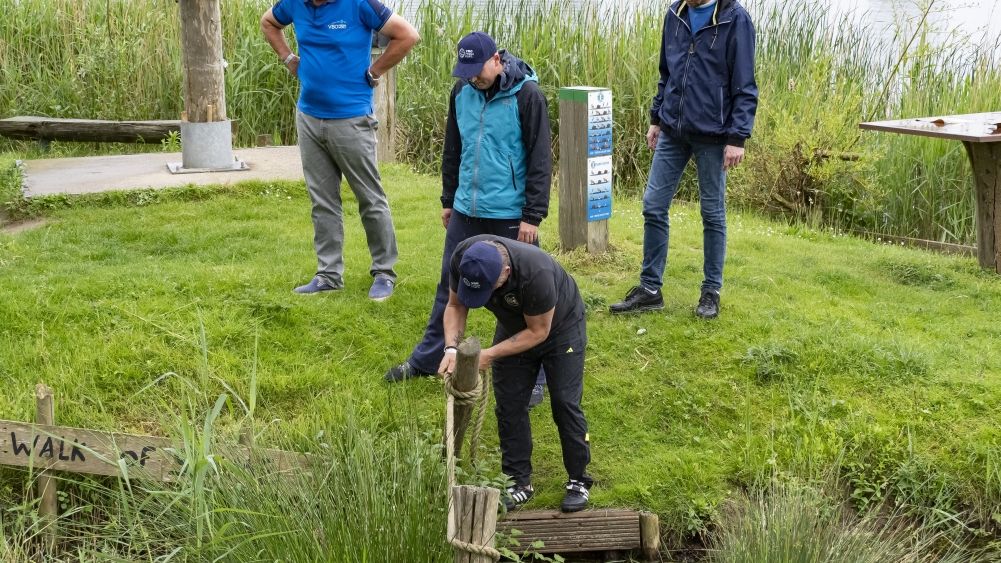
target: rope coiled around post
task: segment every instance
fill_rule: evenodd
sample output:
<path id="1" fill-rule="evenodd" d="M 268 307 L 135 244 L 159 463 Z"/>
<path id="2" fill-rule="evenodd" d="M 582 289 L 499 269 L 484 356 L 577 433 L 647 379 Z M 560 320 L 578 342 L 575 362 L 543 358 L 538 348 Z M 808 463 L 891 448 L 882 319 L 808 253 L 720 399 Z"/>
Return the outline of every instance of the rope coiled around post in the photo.
<path id="1" fill-rule="evenodd" d="M 454 388 L 453 381 L 453 375 L 449 373 L 444 374 L 444 388 L 447 396 L 451 396 L 455 405 L 470 406 L 478 405 L 476 419 L 470 437 L 470 450 L 469 457 L 470 463 L 475 462 L 479 436 L 480 436 L 484 422 L 489 390 L 489 384 L 482 370 L 477 379 L 477 386 L 469 391 L 461 391 Z"/>
<path id="2" fill-rule="evenodd" d="M 495 562 L 499 560 L 501 556 L 500 552 L 490 546 L 472 544 L 453 538 L 451 541 L 451 545 L 457 549 L 472 554 L 489 557 Z"/>

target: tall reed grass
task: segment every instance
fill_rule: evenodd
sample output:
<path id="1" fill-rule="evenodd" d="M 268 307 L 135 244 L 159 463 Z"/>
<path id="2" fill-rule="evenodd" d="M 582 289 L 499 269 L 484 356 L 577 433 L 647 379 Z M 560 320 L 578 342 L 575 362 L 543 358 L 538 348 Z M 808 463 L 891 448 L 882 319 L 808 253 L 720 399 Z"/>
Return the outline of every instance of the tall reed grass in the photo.
<path id="1" fill-rule="evenodd" d="M 753 492 L 750 497 L 734 500 L 723 511 L 718 527 L 709 533 L 709 563 L 950 563 L 987 561 L 987 555 L 949 545 L 949 537 L 941 531 L 921 527 L 894 511 L 872 512 L 859 515 L 838 503 L 834 497 L 815 487 L 799 483 L 772 483 L 767 491 Z"/>
<path id="2" fill-rule="evenodd" d="M 341 424 L 327 424 L 314 435 L 271 440 L 269 446 L 307 454 L 309 463 L 305 467 L 277 470 L 264 461 L 266 456 L 252 453 L 250 463 L 229 463 L 220 452 L 233 450 L 237 428 L 255 429 L 256 375 L 251 375 L 249 400 L 227 393 L 211 399 L 203 390 L 213 387 L 207 367 L 200 382 L 186 380 L 163 383 L 167 375 L 153 383 L 180 394 L 184 407 L 179 413 L 166 415 L 161 422 L 176 442 L 174 449 L 184 465 L 171 483 L 65 474 L 59 479 L 58 558 L 40 550 L 44 521 L 38 517 L 37 500 L 32 497 L 35 476 L 13 470 L 5 482 L 26 482 L 26 488 L 0 508 L 0 563 L 28 561 L 127 561 L 241 563 L 332 561 L 354 563 L 390 561 L 429 563 L 452 561 L 451 547 L 445 542 L 447 505 L 445 467 L 439 438 L 409 426 L 364 422 L 347 412 Z"/>
<path id="3" fill-rule="evenodd" d="M 758 77 L 762 101 L 746 165 L 732 174 L 730 186 L 732 202 L 828 224 L 952 242 L 973 243 L 975 238 L 972 178 L 960 143 L 884 134 L 858 134 L 857 123 L 872 118 L 910 117 L 1001 110 L 1001 77 L 995 44 L 982 44 L 954 34 L 943 41 L 931 21 L 902 21 L 893 37 L 857 27 L 853 20 L 830 21 L 816 1 L 793 0 L 751 5 L 758 30 Z M 649 124 L 647 109 L 656 86 L 660 33 L 666 3 L 659 0 L 620 1 L 596 0 L 479 0 L 411 0 L 423 41 L 400 67 L 397 102 L 401 157 L 421 171 L 438 171 L 455 42 L 468 31 L 481 28 L 535 68 L 549 100 L 558 146 L 558 88 L 582 84 L 612 87 L 615 99 L 615 185 L 619 195 L 636 196 L 643 188 L 651 157 L 642 137 Z M 176 118 L 181 112 L 181 77 L 176 3 L 169 0 L 0 0 L 5 17 L 0 24 L 0 115 L 34 114 L 68 117 L 116 119 Z M 258 133 L 271 133 L 286 145 L 296 141 L 293 110 L 298 89 L 262 38 L 257 22 L 272 0 L 222 0 L 228 112 L 241 123 L 237 144 L 249 145 Z M 681 196 L 696 198 L 690 177 Z M 860 155 L 858 160 L 841 160 L 847 152 Z"/>

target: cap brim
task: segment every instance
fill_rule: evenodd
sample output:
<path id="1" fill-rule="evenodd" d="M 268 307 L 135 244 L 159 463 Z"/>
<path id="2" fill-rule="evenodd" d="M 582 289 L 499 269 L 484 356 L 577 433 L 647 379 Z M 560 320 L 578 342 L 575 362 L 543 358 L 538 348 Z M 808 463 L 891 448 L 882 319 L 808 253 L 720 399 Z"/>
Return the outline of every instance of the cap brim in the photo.
<path id="1" fill-rule="evenodd" d="M 486 62 L 482 63 L 457 63 L 453 69 L 452 76 L 456 78 L 470 79 L 480 74 Z"/>
<path id="2" fill-rule="evenodd" d="M 493 292 L 493 287 L 488 287 L 474 290 L 464 285 L 460 285 L 457 295 L 458 299 L 463 306 L 472 309 L 481 308 L 488 302 Z"/>

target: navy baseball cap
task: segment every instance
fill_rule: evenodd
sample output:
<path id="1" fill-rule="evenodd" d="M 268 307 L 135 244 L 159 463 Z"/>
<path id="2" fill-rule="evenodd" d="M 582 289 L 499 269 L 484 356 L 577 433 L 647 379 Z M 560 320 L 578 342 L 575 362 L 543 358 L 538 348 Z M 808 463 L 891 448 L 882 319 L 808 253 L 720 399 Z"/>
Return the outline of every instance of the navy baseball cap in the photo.
<path id="1" fill-rule="evenodd" d="M 460 40 L 458 44 L 458 61 L 453 70 L 452 76 L 457 78 L 470 79 L 476 76 L 482 71 L 484 64 L 498 52 L 494 39 L 482 32 L 472 32 Z"/>
<path id="2" fill-rule="evenodd" d="M 489 300 L 494 290 L 494 286 L 499 278 L 504 268 L 500 252 L 496 247 L 483 241 L 479 241 L 470 246 L 464 254 L 459 266 L 460 281 L 457 294 L 460 302 L 463 306 L 474 309 L 484 306 Z"/>

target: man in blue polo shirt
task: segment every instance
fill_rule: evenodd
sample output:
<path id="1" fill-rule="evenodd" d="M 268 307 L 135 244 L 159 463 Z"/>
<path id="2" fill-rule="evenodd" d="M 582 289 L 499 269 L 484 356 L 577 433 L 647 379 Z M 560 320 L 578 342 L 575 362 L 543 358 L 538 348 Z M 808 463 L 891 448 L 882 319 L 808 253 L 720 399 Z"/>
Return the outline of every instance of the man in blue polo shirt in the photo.
<path id="1" fill-rule="evenodd" d="M 311 282 L 295 289 L 296 294 L 313 294 L 343 288 L 343 221 L 340 188 L 343 175 L 356 196 L 372 259 L 370 274 L 375 278 L 368 297 L 380 302 L 392 295 L 396 274 L 394 268 L 398 254 L 392 218 L 377 166 L 376 141 L 377 121 L 374 116 L 373 91 L 383 75 L 407 55 L 420 38 L 412 25 L 377 0 L 279 0 L 261 19 L 262 30 L 267 40 L 292 75 L 301 81 L 301 90 L 297 108 L 297 129 L 305 179 L 313 205 L 314 244 L 318 260 L 318 271 Z M 375 30 L 391 40 L 382 56 L 371 63 L 372 36 Z M 302 59 L 290 50 L 282 29 L 292 24 Z"/>

